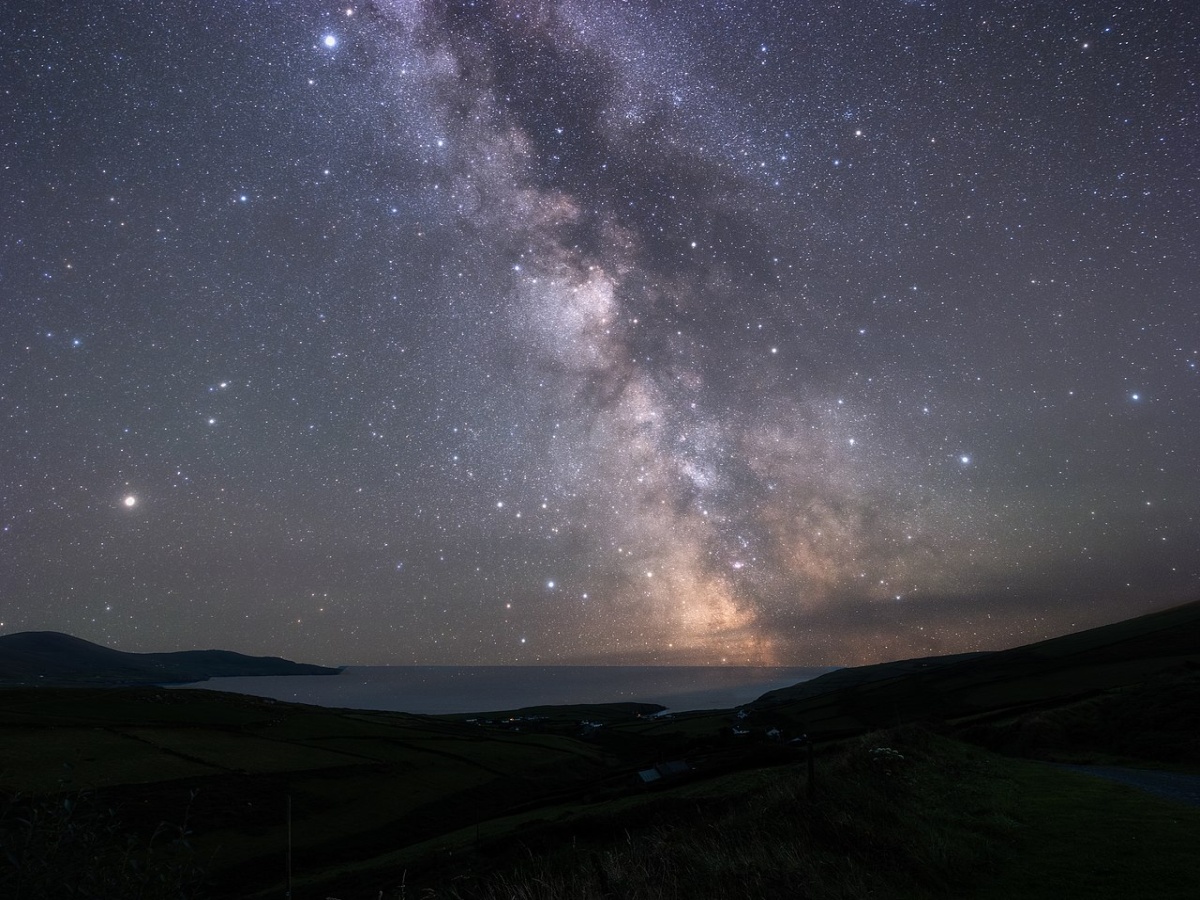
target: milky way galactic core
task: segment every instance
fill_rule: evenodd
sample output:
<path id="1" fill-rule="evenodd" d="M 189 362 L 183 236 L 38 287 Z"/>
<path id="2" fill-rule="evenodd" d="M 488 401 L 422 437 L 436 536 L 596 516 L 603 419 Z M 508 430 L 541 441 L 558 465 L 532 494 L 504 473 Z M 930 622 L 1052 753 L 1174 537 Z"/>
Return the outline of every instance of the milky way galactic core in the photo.
<path id="1" fill-rule="evenodd" d="M 3 630 L 56 629 L 137 651 L 212 646 L 334 663 L 536 663 L 839 664 L 1007 646 L 1200 597 L 1200 87 L 1200 21 L 1190 3 L 660 2 L 382 0 L 364 3 L 129 1 L 116 3 L 6 5 L 0 221 L 0 612 Z"/>

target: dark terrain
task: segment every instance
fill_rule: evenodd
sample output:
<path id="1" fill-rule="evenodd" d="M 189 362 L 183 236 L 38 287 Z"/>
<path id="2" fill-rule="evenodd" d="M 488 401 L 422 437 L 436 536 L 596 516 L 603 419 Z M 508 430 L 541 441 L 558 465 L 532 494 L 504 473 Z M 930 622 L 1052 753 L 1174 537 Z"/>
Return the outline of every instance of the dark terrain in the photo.
<path id="1" fill-rule="evenodd" d="M 0 636 L 0 685 L 112 685 L 188 683 L 224 676 L 299 675 L 338 674 L 339 669 L 291 662 L 277 657 L 253 657 L 224 650 L 199 650 L 158 653 L 131 653 L 115 650 L 58 632 L 22 632 Z"/>
<path id="2" fill-rule="evenodd" d="M 207 691 L 180 692 L 145 686 L 99 690 L 43 682 L 87 678 L 86 658 L 104 665 L 94 684 L 112 684 L 121 673 L 193 675 L 250 659 L 230 653 L 126 655 L 57 635 L 49 644 L 79 649 L 70 667 L 37 671 L 37 652 L 12 656 L 12 638 L 47 647 L 23 634 L 0 640 L 0 660 L 19 659 L 18 674 L 44 684 L 0 691 L 0 786 L 9 805 L 0 820 L 0 844 L 12 854 L 0 866 L 0 895 L 26 897 L 65 896 L 62 879 L 116 886 L 92 896 L 191 897 L 282 896 L 290 835 L 293 897 L 444 897 L 848 897 L 1085 896 L 1037 886 L 1070 883 L 1100 855 L 1113 872 L 1086 896 L 1195 897 L 1200 876 L 1182 863 L 1200 838 L 1200 810 L 1017 758 L 1200 772 L 1200 603 L 1007 651 L 843 669 L 759 699 L 745 708 L 654 717 L 657 708 L 632 704 L 541 708 L 473 718 L 327 709 Z"/>

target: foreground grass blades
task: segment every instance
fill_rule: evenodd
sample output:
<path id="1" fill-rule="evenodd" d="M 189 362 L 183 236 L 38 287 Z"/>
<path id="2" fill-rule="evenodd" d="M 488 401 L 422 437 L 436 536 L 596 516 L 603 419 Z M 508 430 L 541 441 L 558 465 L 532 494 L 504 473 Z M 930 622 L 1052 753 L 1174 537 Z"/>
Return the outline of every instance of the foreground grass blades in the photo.
<path id="1" fill-rule="evenodd" d="M 1073 900 L 1128 900 L 1147 897 L 1156 900 L 1193 900 L 1200 895 L 1200 869 L 1197 865 L 1197 849 L 1200 845 L 1200 809 L 1161 799 L 1123 785 L 1037 763 L 1003 760 L 1016 792 L 1015 814 L 1020 822 L 1017 840 L 1007 860 L 978 892 L 978 900 Z"/>
<path id="2" fill-rule="evenodd" d="M 1000 654 L 851 669 L 743 707 L 659 717 L 631 704 L 518 711 L 506 716 L 435 717 L 319 708 L 204 691 L 30 687 L 0 691 L 0 807 L 12 797 L 3 826 L 0 895 L 71 896 L 55 878 L 68 871 L 74 884 L 132 883 L 152 867 L 155 881 L 215 899 L 283 896 L 289 843 L 293 898 L 464 900 L 502 898 L 939 898 L 1200 897 L 1200 811 L 985 749 L 1047 759 L 1185 768 L 1200 764 L 1196 711 L 1200 687 L 1200 604 L 1190 605 Z M 806 745 L 786 741 L 801 733 L 818 740 L 814 780 L 807 778 Z M 162 841 L 185 809 L 188 847 Z M 91 817 L 62 804 L 85 794 L 105 816 Z M 152 896 L 140 887 L 91 891 L 93 898 Z M 657 765 L 665 776 L 648 786 L 637 773 Z M 195 858 L 208 870 L 204 884 L 194 882 Z"/>
<path id="3" fill-rule="evenodd" d="M 665 794 L 641 807 L 608 817 L 601 810 L 524 843 L 526 862 L 495 874 L 464 878 L 465 864 L 440 886 L 425 885 L 425 896 L 459 900 L 564 900 L 568 898 L 771 898 L 926 897 L 962 896 L 1001 865 L 1017 837 L 1012 779 L 993 756 L 913 727 L 869 735 L 819 760 L 815 798 L 810 800 L 805 766 L 793 765 L 759 773 L 741 773 Z"/>
<path id="4" fill-rule="evenodd" d="M 1046 764 L 1004 758 L 912 725 L 870 734 L 827 749 L 818 755 L 813 797 L 803 763 L 732 772 L 663 789 L 544 808 L 417 843 L 405 859 L 377 857 L 348 865 L 333 860 L 296 881 L 294 896 L 405 900 L 552 900 L 773 898 L 977 898 L 981 900 L 1060 898 L 1192 898 L 1200 895 L 1194 848 L 1200 843 L 1200 811 Z M 184 825 L 130 828 L 96 797 L 75 794 L 51 799 L 18 798 L 7 805 L 0 822 L 0 841 L 6 854 L 0 876 L 5 895 L 32 898 L 67 896 L 81 887 L 87 896 L 123 898 L 245 897 L 265 873 L 243 868 L 244 881 L 205 879 L 210 853 L 189 848 L 186 807 Z M 343 859 L 353 860 L 365 847 L 350 841 Z"/>
<path id="5" fill-rule="evenodd" d="M 869 734 L 819 761 L 817 798 L 810 802 L 803 767 L 788 767 L 761 773 L 744 773 L 670 793 L 643 807 L 612 816 L 594 815 L 528 841 L 511 854 L 526 861 L 491 874 L 472 878 L 463 857 L 440 885 L 392 895 L 463 900 L 517 900 L 719 898 L 977 898 L 981 900 L 1192 898 L 1200 895 L 1195 849 L 1200 843 L 1200 811 L 1110 783 L 1037 763 L 1004 758 L 913 728 Z"/>

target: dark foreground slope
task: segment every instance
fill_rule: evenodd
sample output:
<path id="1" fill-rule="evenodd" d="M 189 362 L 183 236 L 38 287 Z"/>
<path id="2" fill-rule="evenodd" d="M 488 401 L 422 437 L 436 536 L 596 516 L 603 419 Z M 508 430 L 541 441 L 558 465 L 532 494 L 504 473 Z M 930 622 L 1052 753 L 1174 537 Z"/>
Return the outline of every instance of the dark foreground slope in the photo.
<path id="1" fill-rule="evenodd" d="M 187 830 L 194 855 L 208 869 L 206 897 L 244 897 L 279 881 L 289 839 L 295 855 L 294 875 L 321 881 L 328 872 L 502 817 L 634 787 L 636 769 L 654 763 L 654 741 L 639 741 L 640 748 L 615 754 L 596 744 L 554 732 L 531 733 L 513 726 L 491 728 L 399 713 L 325 709 L 205 690 L 181 691 L 146 686 L 102 691 L 70 686 L 0 690 L 0 848 L 28 845 L 25 822 L 47 822 L 46 844 L 59 847 L 61 834 L 118 834 L 116 853 L 126 831 L 146 846 L 167 822 Z M 84 831 L 69 820 L 55 826 L 69 808 L 91 809 Z M 0 856 L 0 897 L 6 897 L 4 863 Z M 35 816 L 27 812 L 31 797 L 43 804 Z M 122 831 L 115 833 L 105 817 L 111 810 Z M 638 710 L 622 707 L 613 714 L 635 716 Z M 16 811 L 4 821 L 5 806 Z M 577 718 L 567 730 L 577 733 Z"/>
<path id="2" fill-rule="evenodd" d="M 1122 893 L 1090 896 L 1196 897 L 1200 873 L 1173 888 L 1165 880 L 1200 838 L 1200 814 L 1146 806 L 1160 801 L 1079 780 L 1071 773 L 969 747 L 959 737 L 1005 750 L 1035 722 L 1069 731 L 1076 743 L 1107 739 L 1102 732 L 1063 723 L 1106 722 L 1118 712 L 1153 736 L 1131 758 L 1164 762 L 1190 760 L 1200 677 L 1200 603 L 1001 653 L 846 670 L 736 710 L 654 717 L 638 706 L 545 710 L 472 723 L 439 717 L 317 708 L 212 692 L 157 689 L 15 688 L 0 692 L 0 845 L 70 849 L 61 834 L 114 833 L 130 846 L 149 847 L 165 822 L 186 823 L 192 860 L 203 862 L 202 893 L 209 897 L 283 896 L 290 838 L 295 897 L 454 898 L 971 896 L 984 880 L 1009 872 L 1003 896 L 1025 896 L 1049 872 L 1038 847 L 1079 835 L 1052 863 L 1066 882 L 1089 867 L 1093 845 L 1110 868 L 1125 850 L 1124 870 L 1156 882 L 1119 881 Z M 14 876 L 34 882 L 115 854 L 90 850 L 38 870 L 48 850 L 35 849 Z M 1147 845 L 1129 843 L 1125 830 L 1100 833 L 1110 821 L 1134 823 Z M 638 773 L 658 764 L 666 775 L 648 787 Z M 92 818 L 73 819 L 74 802 L 92 804 Z M 816 739 L 816 746 L 786 740 L 803 731 Z M 109 809 L 123 824 L 117 833 L 106 822 Z M 1038 862 L 1025 872 L 1011 868 L 1025 858 Z"/>
<path id="3" fill-rule="evenodd" d="M 758 720 L 779 719 L 801 725 L 811 734 L 823 737 L 843 736 L 914 721 L 987 721 L 1057 707 L 1186 671 L 1189 666 L 1200 666 L 1200 601 L 1141 617 L 1008 650 L 990 653 L 925 659 L 840 670 L 787 689 L 770 692 L 750 706 Z"/>
<path id="4" fill-rule="evenodd" d="M 57 632 L 22 632 L 0 636 L 0 684 L 83 684 L 92 685 L 178 683 L 201 681 L 214 677 L 227 676 L 336 674 L 340 669 L 297 663 L 275 657 L 253 657 L 224 650 L 200 650 L 160 653 L 130 653 L 116 650 Z"/>

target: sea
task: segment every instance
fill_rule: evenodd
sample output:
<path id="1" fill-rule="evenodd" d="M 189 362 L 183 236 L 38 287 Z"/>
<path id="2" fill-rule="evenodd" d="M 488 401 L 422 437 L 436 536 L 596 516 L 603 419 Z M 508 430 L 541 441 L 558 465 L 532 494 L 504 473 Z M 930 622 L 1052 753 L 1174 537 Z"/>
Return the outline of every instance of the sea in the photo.
<path id="1" fill-rule="evenodd" d="M 623 666 L 349 666 L 337 675 L 223 677 L 176 687 L 227 691 L 327 707 L 396 711 L 420 714 L 488 713 L 533 706 L 587 704 L 631 701 L 662 705 L 670 712 L 732 708 L 751 702 L 768 691 L 797 684 L 833 670 L 829 667 L 727 667 Z"/>

